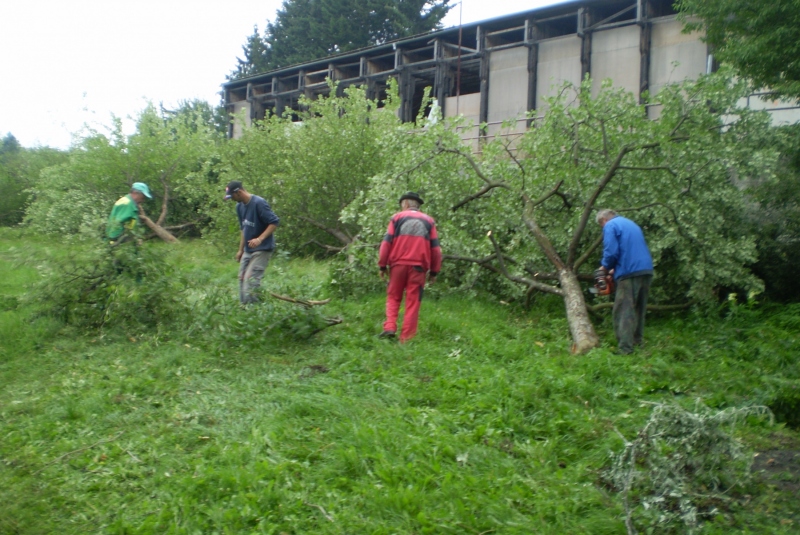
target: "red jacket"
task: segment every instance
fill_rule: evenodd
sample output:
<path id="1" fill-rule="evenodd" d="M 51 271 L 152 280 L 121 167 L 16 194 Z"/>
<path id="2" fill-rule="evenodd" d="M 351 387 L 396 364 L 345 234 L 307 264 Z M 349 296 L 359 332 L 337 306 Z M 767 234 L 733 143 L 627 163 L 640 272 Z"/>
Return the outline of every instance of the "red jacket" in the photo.
<path id="1" fill-rule="evenodd" d="M 430 271 L 432 275 L 437 275 L 441 269 L 442 256 L 437 233 L 435 222 L 430 216 L 416 210 L 405 210 L 394 215 L 389 222 L 388 229 L 380 247 L 379 266 L 382 270 L 389 266 L 401 265 L 420 266 L 425 272 Z"/>

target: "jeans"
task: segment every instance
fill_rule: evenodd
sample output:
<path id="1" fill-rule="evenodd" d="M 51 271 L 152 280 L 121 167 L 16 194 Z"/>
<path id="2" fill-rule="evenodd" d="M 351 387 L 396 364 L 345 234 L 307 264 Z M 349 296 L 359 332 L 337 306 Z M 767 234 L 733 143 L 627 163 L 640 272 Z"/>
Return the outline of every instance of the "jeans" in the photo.
<path id="1" fill-rule="evenodd" d="M 632 352 L 635 345 L 641 345 L 643 341 L 643 334 L 647 301 L 653 275 L 643 275 L 628 278 L 617 281 L 616 291 L 613 310 L 613 322 L 620 352 L 627 354 Z"/>
<path id="2" fill-rule="evenodd" d="M 272 255 L 272 251 L 256 251 L 251 253 L 244 252 L 240 261 L 239 277 L 240 287 L 240 300 L 242 304 L 254 303 L 258 302 L 258 298 L 255 292 L 260 286 L 266 268 Z"/>

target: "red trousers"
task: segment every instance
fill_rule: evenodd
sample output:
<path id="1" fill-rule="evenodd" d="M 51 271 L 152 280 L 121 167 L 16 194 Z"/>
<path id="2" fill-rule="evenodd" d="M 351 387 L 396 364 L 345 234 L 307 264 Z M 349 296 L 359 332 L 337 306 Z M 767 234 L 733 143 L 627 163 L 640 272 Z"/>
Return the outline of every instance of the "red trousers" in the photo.
<path id="1" fill-rule="evenodd" d="M 426 278 L 426 274 L 420 267 L 402 265 L 390 267 L 389 284 L 387 290 L 386 313 L 386 321 L 384 325 L 384 331 L 397 331 L 397 319 L 404 292 L 406 300 L 404 317 L 400 339 L 401 343 L 407 341 L 414 337 L 416 333 L 420 306 Z"/>

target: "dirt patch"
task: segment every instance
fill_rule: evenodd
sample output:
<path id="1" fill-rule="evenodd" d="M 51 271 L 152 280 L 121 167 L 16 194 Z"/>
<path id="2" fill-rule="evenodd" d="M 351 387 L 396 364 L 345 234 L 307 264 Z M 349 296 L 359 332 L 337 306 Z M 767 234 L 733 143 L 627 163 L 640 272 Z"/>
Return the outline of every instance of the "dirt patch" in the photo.
<path id="1" fill-rule="evenodd" d="M 767 450 L 756 453 L 752 467 L 752 472 L 761 478 L 763 482 L 774 486 L 784 492 L 795 493 L 800 492 L 800 450 L 795 448 L 790 450 Z"/>

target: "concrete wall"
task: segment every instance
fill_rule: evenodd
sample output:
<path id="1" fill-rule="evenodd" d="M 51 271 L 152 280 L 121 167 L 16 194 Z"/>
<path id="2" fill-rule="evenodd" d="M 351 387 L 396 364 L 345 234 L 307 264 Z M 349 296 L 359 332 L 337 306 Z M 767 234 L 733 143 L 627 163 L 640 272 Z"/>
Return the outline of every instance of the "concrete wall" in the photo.
<path id="1" fill-rule="evenodd" d="M 592 80 L 592 93 L 594 97 L 599 93 L 602 81 L 606 79 L 612 79 L 614 87 L 621 87 L 633 93 L 638 100 L 639 95 L 640 81 L 640 49 L 641 29 L 636 25 L 632 25 L 595 32 L 592 36 L 591 70 Z"/>
<path id="2" fill-rule="evenodd" d="M 493 136 L 502 129 L 502 122 L 507 120 L 524 117 L 527 110 L 528 88 L 528 47 L 518 47 L 492 52 L 490 56 L 488 112 L 487 119 L 488 125 L 488 135 Z M 518 121 L 510 131 L 523 132 L 526 128 L 526 121 Z"/>
<path id="3" fill-rule="evenodd" d="M 461 115 L 470 120 L 476 125 L 479 123 L 480 111 L 480 93 L 473 93 L 471 94 L 461 95 L 458 97 L 447 97 L 445 105 L 445 117 L 454 117 Z"/>
<path id="4" fill-rule="evenodd" d="M 701 41 L 698 33 L 686 34 L 682 33 L 682 23 L 671 17 L 654 20 L 652 25 L 651 44 L 650 77 L 650 93 L 655 95 L 667 84 L 681 82 L 688 79 L 695 79 L 707 71 L 707 45 Z M 648 111 L 650 117 L 654 119 L 658 117 L 660 113 L 659 108 L 651 107 Z"/>
<path id="5" fill-rule="evenodd" d="M 250 111 L 250 104 L 246 101 L 240 101 L 232 104 L 233 108 L 232 113 L 234 117 L 232 137 L 236 139 L 242 136 L 243 128 L 251 126 Z M 244 119 L 244 125 L 242 122 Z"/>
<path id="6" fill-rule="evenodd" d="M 446 98 L 444 117 L 450 117 L 463 116 L 466 122 L 471 123 L 470 127 L 462 127 L 458 129 L 460 136 L 477 150 L 479 139 L 480 109 L 480 93 L 474 93 L 453 97 Z"/>
<path id="7" fill-rule="evenodd" d="M 545 98 L 554 96 L 562 84 L 567 81 L 577 85 L 581 80 L 581 64 L 580 59 L 581 39 L 574 35 L 540 41 L 539 50 L 536 95 L 536 110 L 543 110 L 545 106 Z"/>
<path id="8" fill-rule="evenodd" d="M 796 103 L 773 98 L 770 94 L 763 95 L 753 95 L 738 103 L 743 106 L 747 106 L 754 110 L 767 110 L 770 114 L 772 125 L 781 125 L 794 124 L 800 122 L 800 108 L 798 108 Z"/>

